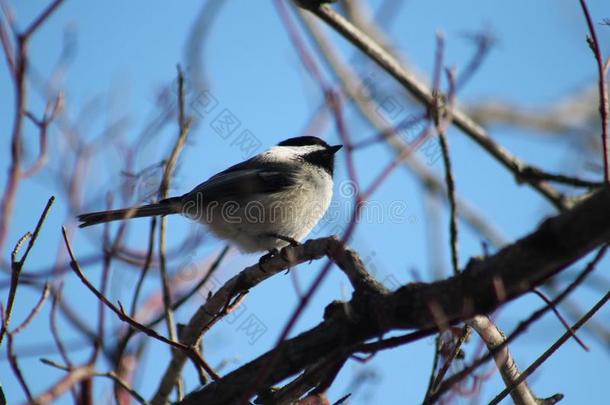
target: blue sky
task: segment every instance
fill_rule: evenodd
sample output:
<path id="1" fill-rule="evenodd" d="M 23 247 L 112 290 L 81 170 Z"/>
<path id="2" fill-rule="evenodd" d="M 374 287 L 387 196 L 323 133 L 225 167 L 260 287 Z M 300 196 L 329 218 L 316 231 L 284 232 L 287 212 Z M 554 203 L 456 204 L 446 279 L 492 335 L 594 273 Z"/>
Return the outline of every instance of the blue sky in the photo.
<path id="1" fill-rule="evenodd" d="M 66 112 L 84 138 L 93 139 L 113 122 L 121 122 L 114 130 L 131 141 L 158 112 L 157 95 L 175 79 L 176 63 L 190 69 L 185 44 L 202 2 L 190 1 L 175 2 L 115 1 L 100 2 L 67 1 L 39 31 L 31 43 L 32 66 L 40 77 L 46 78 L 59 57 L 65 37 L 74 42 L 74 53 L 61 86 L 66 96 Z M 577 1 L 474 1 L 464 2 L 412 0 L 399 7 L 391 22 L 383 23 L 399 51 L 426 78 L 434 65 L 435 33 L 440 30 L 446 35 L 446 64 L 463 67 L 475 50 L 462 34 L 490 29 L 499 41 L 459 98 L 465 104 L 500 98 L 532 108 L 560 100 L 596 80 L 595 64 L 585 41 L 586 27 Z M 248 157 L 236 142 L 236 133 L 225 139 L 212 130 L 217 112 L 227 110 L 240 121 L 239 133 L 247 129 L 260 143 L 261 149 L 301 133 L 322 101 L 318 85 L 307 76 L 272 3 L 235 0 L 224 5 L 210 28 L 201 60 L 216 109 L 199 117 L 180 162 L 171 191 L 181 194 L 221 169 Z M 361 223 L 351 243 L 381 280 L 413 281 L 413 269 L 424 280 L 432 280 L 430 253 L 426 238 L 427 220 L 422 189 L 412 175 L 399 168 L 371 199 L 386 216 Z M 457 189 L 495 224 L 510 241 L 532 230 L 544 216 L 553 213 L 552 207 L 531 189 L 516 185 L 512 176 L 461 133 L 452 129 L 448 134 L 453 152 Z M 290 275 L 278 275 L 252 290 L 235 320 L 222 323 L 206 337 L 206 355 L 212 365 L 231 358 L 226 370 L 236 367 L 271 348 L 298 301 Z M 355 393 L 352 403 L 418 403 L 425 390 L 433 354 L 432 338 L 389 352 L 379 354 L 369 364 L 347 363 L 329 394 L 332 402 L 348 392 L 353 377 L 365 373 L 376 376 Z M 18 237 L 32 228 L 49 195 L 59 197 L 28 261 L 27 271 L 48 268 L 63 251 L 58 227 L 73 221 L 55 173 L 68 163 L 57 160 L 62 147 L 58 127 L 51 129 L 49 169 L 22 183 L 7 244 L 2 252 L 5 258 Z M 603 380 L 608 363 L 608 348 L 586 332 L 580 332 L 593 351 L 587 353 L 570 341 L 532 377 L 531 385 L 540 397 L 563 392 L 567 402 L 595 403 L 605 394 Z M 493 127 L 490 134 L 514 154 L 541 167 L 558 171 L 576 170 L 587 177 L 597 176 L 573 161 L 573 142 L 566 138 L 552 138 L 521 129 Z M 118 191 L 123 160 L 111 146 L 86 174 L 86 208 L 103 208 L 107 191 Z M 519 366 L 524 368 L 564 331 L 556 319 L 547 315 L 511 347 Z M 333 299 L 349 299 L 350 289 L 345 277 L 335 268 L 301 318 L 294 334 L 320 322 L 324 307 Z M 325 219 L 313 235 L 320 236 L 345 226 L 350 210 L 345 161 L 341 156 L 337 164 L 335 203 L 341 213 Z M 136 385 L 145 396 L 150 398 L 169 355 L 167 348 L 150 341 L 145 368 Z M 136 154 L 136 171 L 166 158 L 177 131 L 173 122 Z M 362 184 L 367 186 L 392 158 L 385 146 L 377 145 L 355 155 Z M 96 302 L 72 274 L 66 274 L 64 296 L 86 320 L 97 315 Z M 508 332 L 542 302 L 529 295 L 503 307 L 497 323 Z M 43 365 L 34 357 L 22 358 L 23 369 L 34 392 L 39 392 L 63 374 Z M 112 299 L 129 300 L 138 275 L 118 264 L 111 273 Z M 406 114 L 419 111 L 402 100 L 389 78 L 359 57 L 353 67 L 382 89 L 393 89 Z M 48 340 L 48 304 L 34 324 L 18 339 L 17 350 Z M 77 230 L 72 239 L 80 257 L 95 252 L 101 236 L 100 229 Z M 0 378 L 10 403 L 21 402 L 24 397 L 3 356 L 0 362 Z M 221 283 L 258 258 L 233 252 L 217 275 Z M 481 254 L 481 237 L 462 225 L 461 264 L 465 265 L 468 257 Z M 349 133 L 356 140 L 369 138 L 375 132 L 358 118 L 352 107 L 345 108 Z M 204 243 L 188 254 L 188 260 L 198 264 L 224 246 L 206 233 Z M 20 28 L 41 10 L 41 2 L 12 2 Z M 24 286 L 19 290 L 14 323 L 22 317 L 37 298 L 37 292 Z M 191 226 L 180 218 L 169 218 L 169 244 L 180 242 Z M 9 134 L 13 113 L 12 96 L 0 104 L 0 132 Z M 136 221 L 127 237 L 131 247 L 143 250 L 146 221 Z M 445 212 L 441 214 L 442 240 L 433 249 L 449 271 Z M 266 331 L 253 343 L 241 326 L 246 319 L 257 319 Z M 300 266 L 293 271 L 306 287 L 323 262 Z M 599 291 L 582 286 L 575 296 L 582 309 L 596 301 Z M 501 390 L 502 381 L 496 373 L 483 387 L 483 402 Z M 610 17 L 603 0 L 589 1 L 595 21 Z M 28 124 L 25 135 L 28 157 L 36 156 L 35 128 Z M 0 66 L 0 94 L 13 94 L 4 62 Z M 610 28 L 597 25 L 606 56 L 610 53 Z M 346 42 L 328 32 L 346 58 L 357 52 Z M 45 104 L 34 89 L 29 100 L 32 111 L 40 112 Z M 185 367 L 188 390 L 197 388 L 194 371 Z M 9 135 L 0 137 L 0 156 L 8 156 Z M 339 139 L 332 123 L 322 135 L 334 143 Z M 0 186 L 4 187 L 9 160 L 1 159 Z M 178 322 L 186 322 L 195 305 L 179 310 Z M 63 321 L 66 340 L 78 341 L 78 335 Z M 100 267 L 86 268 L 92 279 L 99 280 Z M 399 217 L 388 217 L 391 205 L 402 207 Z M 444 172 L 440 159 L 429 167 L 439 175 Z M 146 286 L 147 293 L 159 286 L 154 275 Z M 87 351 L 75 351 L 74 361 L 86 359 Z M 105 382 L 96 383 L 102 399 L 111 394 L 100 388 Z M 176 270 L 183 259 L 170 263 L 170 270 Z M 373 1 L 370 6 L 375 11 L 381 2 Z M 101 361 L 98 368 L 105 370 L 109 365 Z M 607 309 L 596 318 L 608 317 Z"/>

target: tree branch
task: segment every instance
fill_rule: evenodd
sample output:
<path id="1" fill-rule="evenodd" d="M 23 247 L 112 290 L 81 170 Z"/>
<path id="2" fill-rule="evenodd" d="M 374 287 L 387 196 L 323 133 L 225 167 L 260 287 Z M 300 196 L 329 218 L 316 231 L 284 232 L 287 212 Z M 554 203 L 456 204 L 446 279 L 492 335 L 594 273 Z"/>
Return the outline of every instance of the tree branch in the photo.
<path id="1" fill-rule="evenodd" d="M 352 350 L 366 341 L 394 329 L 423 329 L 427 332 L 438 330 L 440 326 L 467 320 L 477 315 L 489 313 L 505 302 L 524 294 L 610 239 L 610 188 L 605 188 L 567 212 L 546 220 L 534 232 L 484 259 L 472 259 L 463 272 L 448 279 L 432 283 L 414 283 L 403 286 L 393 293 L 359 294 L 357 290 L 349 302 L 334 302 L 326 308 L 324 321 L 313 328 L 285 341 L 272 350 L 200 390 L 185 397 L 181 404 L 221 404 L 233 403 L 241 399 L 243 387 L 248 386 L 264 369 L 266 376 L 257 390 L 270 386 L 299 372 L 324 357 Z M 322 257 L 326 240 L 318 238 L 296 248 L 287 248 L 287 252 L 294 255 L 297 262 Z M 271 262 L 274 270 L 286 265 L 279 258 Z M 247 273 L 251 278 L 253 270 L 249 268 L 234 278 L 233 284 Z M 280 358 L 269 372 L 265 368 L 270 359 Z M 306 248 L 309 254 L 305 257 Z"/>
<path id="2" fill-rule="evenodd" d="M 367 35 L 342 16 L 327 5 L 321 5 L 319 1 L 311 1 L 297 0 L 297 4 L 313 13 L 328 24 L 392 76 L 408 91 L 418 100 L 429 108 L 434 108 L 435 96 L 429 88 L 401 65 L 400 62 Z M 528 183 L 554 205 L 558 210 L 564 210 L 571 205 L 563 195 L 549 184 L 539 179 L 522 179 L 520 175 L 523 170 L 529 166 L 503 148 L 492 140 L 486 130 L 475 122 L 462 110 L 456 107 L 453 111 L 453 123 L 464 133 L 476 142 L 500 163 L 515 175 L 517 179 Z"/>

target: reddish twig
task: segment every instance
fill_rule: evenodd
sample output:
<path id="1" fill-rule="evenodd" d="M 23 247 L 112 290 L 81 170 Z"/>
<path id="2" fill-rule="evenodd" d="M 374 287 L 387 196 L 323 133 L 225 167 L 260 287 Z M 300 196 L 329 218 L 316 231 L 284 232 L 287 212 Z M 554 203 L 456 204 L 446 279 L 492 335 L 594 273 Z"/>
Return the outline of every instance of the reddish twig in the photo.
<path id="1" fill-rule="evenodd" d="M 39 153 L 35 162 L 27 169 L 23 170 L 22 178 L 30 177 L 40 170 L 43 167 L 47 160 L 48 128 L 51 123 L 59 114 L 63 108 L 63 95 L 60 91 L 57 96 L 54 103 L 48 102 L 42 119 L 37 119 L 31 111 L 26 111 L 26 116 L 39 128 Z"/>
<path id="2" fill-rule="evenodd" d="M 511 386 L 507 387 L 488 404 L 493 405 L 499 404 L 503 398 L 504 398 L 516 387 L 528 377 L 560 347 L 573 336 L 573 331 L 577 331 L 581 327 L 600 309 L 610 300 L 610 292 L 608 292 L 580 319 L 567 331 L 548 349 L 525 370 L 521 374 Z"/>
<path id="3" fill-rule="evenodd" d="M 598 77 L 599 105 L 599 111 L 601 119 L 602 133 L 601 132 L 603 153 L 604 173 L 604 178 L 606 183 L 610 183 L 610 161 L 608 139 L 609 104 L 608 93 L 605 76 L 606 72 L 606 68 L 600 45 L 592 19 L 585 0 L 579 0 L 589 30 L 590 36 L 587 37 L 587 41 L 593 52 L 597 63 Z"/>
<path id="4" fill-rule="evenodd" d="M 542 299 L 546 304 L 550 306 L 553 312 L 562 324 L 566 329 L 571 334 L 574 339 L 584 350 L 588 352 L 590 350 L 588 346 L 580 339 L 570 327 L 566 320 L 564 318 L 556 307 L 552 303 L 550 299 L 541 291 L 535 287 L 532 291 Z"/>
<path id="5" fill-rule="evenodd" d="M 141 404 L 148 404 L 148 402 L 113 371 L 107 372 L 98 372 L 92 369 L 92 365 L 88 366 L 84 366 L 89 370 L 91 370 L 91 376 L 100 377 L 104 377 L 108 378 L 112 380 L 119 385 Z M 72 372 L 75 368 L 68 366 L 61 365 L 49 359 L 41 358 L 40 360 L 43 364 L 63 370 L 68 372 Z"/>
<path id="6" fill-rule="evenodd" d="M 68 355 L 68 352 L 61 337 L 57 324 L 57 307 L 62 298 L 63 285 L 63 281 L 61 281 L 53 295 L 50 316 L 50 327 L 53 340 L 63 361 L 68 367 L 73 368 L 73 365 Z M 73 386 L 70 390 L 75 403 L 79 402 L 76 389 Z M 70 345 L 71 349 L 74 345 Z"/>
<path id="7" fill-rule="evenodd" d="M 65 227 L 62 227 L 62 232 L 65 244 L 71 259 L 71 268 L 82 282 L 91 292 L 123 321 L 141 332 L 166 344 L 182 351 L 198 365 L 204 368 L 214 380 L 220 378 L 201 356 L 194 347 L 185 345 L 179 342 L 168 339 L 149 328 L 139 323 L 127 314 L 120 303 L 118 307 L 113 304 L 98 290 L 93 285 L 87 278 L 82 271 L 77 261 L 66 233 Z"/>
<path id="8" fill-rule="evenodd" d="M 41 405 L 49 403 L 60 397 L 65 392 L 72 388 L 77 384 L 91 377 L 95 371 L 92 365 L 86 365 L 80 367 L 74 368 L 66 375 L 40 395 L 30 401 L 30 403 Z"/>
<path id="9" fill-rule="evenodd" d="M 50 327 L 52 335 L 58 350 L 62 359 L 67 366 L 72 367 L 72 363 L 68 355 L 65 347 L 61 338 L 57 324 L 57 316 L 56 318 L 58 304 L 62 297 L 63 285 L 63 281 L 57 288 L 57 293 L 53 296 L 50 317 Z"/>
<path id="10" fill-rule="evenodd" d="M 416 125 L 426 118 L 427 114 L 422 113 L 410 116 L 402 120 L 397 124 L 391 128 L 378 130 L 376 134 L 363 140 L 352 144 L 352 150 L 357 150 L 362 149 L 377 143 L 399 135 L 401 131 L 407 130 Z"/>
<path id="11" fill-rule="evenodd" d="M 42 308 L 48 297 L 50 289 L 48 284 L 45 283 L 42 293 L 38 301 L 28 315 L 21 324 L 14 329 L 10 334 L 15 335 L 23 331 L 33 320 L 38 314 Z"/>
<path id="12" fill-rule="evenodd" d="M 461 350 L 462 345 L 468 340 L 471 331 L 470 326 L 464 325 L 462 329 L 461 333 L 455 345 L 449 355 L 446 359 L 433 382 L 428 393 L 427 393 L 426 397 L 430 395 L 436 391 L 439 385 L 443 380 L 452 363 L 457 357 Z"/>
<path id="13" fill-rule="evenodd" d="M 4 19 L 0 19 L 0 41 L 2 44 L 3 49 L 11 77 L 15 77 L 15 66 L 14 55 L 8 31 L 5 26 Z"/>
<path id="14" fill-rule="evenodd" d="M 502 344 L 498 345 L 494 350 L 489 350 L 487 354 L 474 361 L 471 365 L 458 372 L 446 380 L 432 396 L 425 403 L 433 403 L 438 399 L 454 385 L 473 372 L 477 368 L 491 359 L 501 350 L 502 350 L 510 343 L 527 330 L 529 326 L 539 319 L 554 306 L 555 306 L 574 290 L 596 267 L 605 254 L 608 248 L 608 243 L 600 248 L 595 256 L 573 282 L 556 297 L 551 302 L 552 305 L 547 305 L 536 311 L 525 320 L 521 322 Z"/>
<path id="15" fill-rule="evenodd" d="M 351 178 L 357 185 L 355 165 L 353 161 L 351 141 L 346 128 L 342 113 L 339 95 L 326 84 L 316 63 L 299 35 L 283 1 L 277 0 L 275 4 L 293 43 L 297 50 L 301 59 L 309 72 L 320 85 L 330 109 L 333 113 L 338 131 L 347 149 L 348 172 Z M 328 259 L 308 289 L 300 298 L 298 305 L 282 330 L 276 342 L 275 347 L 279 347 L 286 339 L 313 296 L 327 276 L 332 266 L 332 261 Z M 279 358 L 277 350 L 274 355 L 269 361 L 267 366 L 252 385 L 244 391 L 243 402 L 247 401 L 272 370 Z M 347 242 L 355 228 L 356 222 L 361 205 L 360 195 L 358 191 L 355 196 L 356 208 L 342 239 L 343 244 Z"/>
<path id="16" fill-rule="evenodd" d="M 320 4 L 320 2 L 300 0 L 296 3 L 310 11 L 330 25 L 346 39 L 356 46 L 392 76 L 417 99 L 428 107 L 433 106 L 434 96 L 430 89 L 402 66 L 398 60 L 384 49 L 369 36 L 349 22 L 341 15 L 326 4 Z M 453 123 L 482 147 L 500 163 L 517 176 L 526 165 L 494 142 L 486 131 L 461 110 L 456 108 L 453 112 Z M 564 210 L 570 206 L 570 202 L 566 200 L 565 196 L 543 181 L 530 181 L 529 184 L 551 202 L 560 210 Z"/>
<path id="17" fill-rule="evenodd" d="M 473 77 L 475 72 L 479 69 L 488 53 L 491 48 L 495 44 L 496 40 L 493 33 L 484 30 L 480 32 L 472 34 L 466 34 L 465 37 L 475 42 L 477 47 L 475 53 L 466 66 L 455 81 L 455 88 L 460 89 Z"/>
<path id="18" fill-rule="evenodd" d="M 15 103 L 11 141 L 11 160 L 9 165 L 8 176 L 0 205 L 0 250 L 3 246 L 7 235 L 13 207 L 19 183 L 22 176 L 21 162 L 22 156 L 22 136 L 24 124 L 23 120 L 26 114 L 27 98 L 27 83 L 26 76 L 29 64 L 28 51 L 29 40 L 34 33 L 50 16 L 64 0 L 54 0 L 22 33 L 12 32 L 16 37 L 16 48 L 11 56 L 6 55 L 7 59 L 12 67 L 15 92 Z M 8 43 L 7 33 L 2 29 L 0 33 L 0 39 L 3 44 L 4 53 L 11 52 L 12 48 Z"/>
<path id="19" fill-rule="evenodd" d="M 24 31 L 21 35 L 21 37 L 27 38 L 31 36 L 50 16 L 63 2 L 63 0 L 55 0 L 31 23 Z"/>

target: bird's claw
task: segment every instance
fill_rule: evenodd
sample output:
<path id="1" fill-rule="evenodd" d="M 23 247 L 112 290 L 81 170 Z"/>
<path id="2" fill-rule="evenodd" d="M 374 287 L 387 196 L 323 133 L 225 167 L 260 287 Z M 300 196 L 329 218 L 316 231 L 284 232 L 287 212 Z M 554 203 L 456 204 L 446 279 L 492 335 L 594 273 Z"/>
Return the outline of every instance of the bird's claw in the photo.
<path id="1" fill-rule="evenodd" d="M 265 273 L 266 273 L 266 271 L 263 266 L 263 265 L 274 257 L 281 252 L 276 248 L 272 248 L 268 253 L 264 255 L 259 258 L 258 266 L 261 271 Z"/>
<path id="2" fill-rule="evenodd" d="M 268 253 L 260 257 L 258 266 L 261 271 L 267 273 L 263 266 L 265 263 L 274 257 L 279 254 L 284 261 L 290 263 L 291 259 L 286 249 L 287 245 L 280 250 L 277 248 L 270 249 Z M 264 235 L 268 237 L 271 237 L 282 240 L 288 243 L 290 247 L 295 247 L 301 245 L 298 241 L 293 238 L 273 233 Z"/>

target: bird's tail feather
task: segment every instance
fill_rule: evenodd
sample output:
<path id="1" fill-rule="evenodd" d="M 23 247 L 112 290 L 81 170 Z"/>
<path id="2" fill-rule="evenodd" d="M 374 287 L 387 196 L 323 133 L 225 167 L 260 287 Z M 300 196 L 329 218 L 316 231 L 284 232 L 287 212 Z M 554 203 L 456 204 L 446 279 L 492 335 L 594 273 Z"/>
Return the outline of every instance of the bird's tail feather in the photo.
<path id="1" fill-rule="evenodd" d="M 158 203 L 151 204 L 138 207 L 134 207 L 122 209 L 94 212 L 78 215 L 77 218 L 81 223 L 79 225 L 81 228 L 102 223 L 119 220 L 142 217 L 147 217 L 161 215 L 167 215 L 180 212 L 180 197 L 175 198 L 170 198 L 162 200 Z"/>

